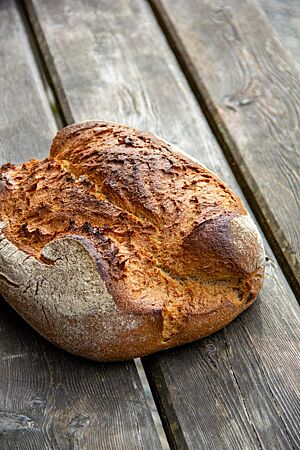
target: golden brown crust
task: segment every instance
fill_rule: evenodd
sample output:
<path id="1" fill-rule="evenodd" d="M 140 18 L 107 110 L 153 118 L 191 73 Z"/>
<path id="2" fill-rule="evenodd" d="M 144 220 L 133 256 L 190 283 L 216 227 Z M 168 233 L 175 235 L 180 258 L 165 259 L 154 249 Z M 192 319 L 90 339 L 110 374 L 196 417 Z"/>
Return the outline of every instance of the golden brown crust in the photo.
<path id="1" fill-rule="evenodd" d="M 0 221 L 6 221 L 5 236 L 22 250 L 38 259 L 45 245 L 66 235 L 81 236 L 87 240 L 98 255 L 98 269 L 121 314 L 142 314 L 149 323 L 148 341 L 152 351 L 190 341 L 215 331 L 226 324 L 252 303 L 261 286 L 263 271 L 261 243 L 240 200 L 213 174 L 185 156 L 175 152 L 170 145 L 150 134 L 120 125 L 106 122 L 86 122 L 67 127 L 58 133 L 51 146 L 50 157 L 42 161 L 34 160 L 18 166 L 7 165 L 0 168 Z M 139 348 L 134 355 L 148 353 Z"/>

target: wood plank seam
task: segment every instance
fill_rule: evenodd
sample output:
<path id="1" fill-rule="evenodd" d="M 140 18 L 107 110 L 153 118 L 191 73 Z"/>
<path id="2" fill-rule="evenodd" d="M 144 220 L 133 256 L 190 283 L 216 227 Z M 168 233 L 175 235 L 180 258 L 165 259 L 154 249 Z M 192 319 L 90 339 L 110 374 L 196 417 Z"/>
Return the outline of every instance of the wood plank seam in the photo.
<path id="1" fill-rule="evenodd" d="M 143 363 L 145 371 L 149 384 L 153 397 L 157 406 L 158 411 L 163 423 L 166 436 L 171 449 L 174 450 L 188 450 L 188 446 L 183 432 L 181 428 L 177 422 L 177 416 L 170 403 L 167 403 L 166 399 L 163 398 L 157 388 L 157 378 L 159 378 L 160 369 L 159 365 L 155 365 L 155 369 L 154 369 L 158 374 L 155 380 L 153 376 L 153 372 L 147 370 L 147 358 L 143 358 Z M 164 405 L 168 405 L 168 411 L 166 411 L 166 406 Z M 165 391 L 167 391 L 167 387 L 165 385 Z M 152 368 L 154 367 L 151 361 Z M 163 383 L 163 377 L 161 377 L 162 381 Z"/>
<path id="2" fill-rule="evenodd" d="M 53 83 L 46 64 L 43 57 L 34 32 L 33 31 L 32 26 L 28 18 L 27 11 L 22 1 L 23 0 L 15 0 L 17 8 L 19 12 L 24 28 L 25 28 L 34 59 L 41 78 L 43 82 L 47 98 L 55 121 L 58 129 L 59 129 L 67 125 L 64 115 L 64 113 L 60 106 Z"/>
<path id="3" fill-rule="evenodd" d="M 38 68 L 42 76 L 46 81 L 52 93 L 56 109 L 56 114 L 53 115 L 56 119 L 59 115 L 58 122 L 59 127 L 63 127 L 68 125 L 74 123 L 74 118 L 69 107 L 61 82 L 53 61 L 42 29 L 39 25 L 38 21 L 35 15 L 34 9 L 30 3 L 26 4 L 26 7 L 22 0 L 16 0 L 21 17 L 29 36 L 29 39 L 35 59 L 36 59 Z M 34 30 L 32 22 L 33 16 L 36 21 Z M 38 28 L 39 35 L 37 39 L 37 30 Z M 31 13 L 32 19 L 28 18 Z M 41 50 L 45 48 L 45 52 Z M 50 73 L 50 67 L 51 69 L 51 76 Z"/>
<path id="4" fill-rule="evenodd" d="M 137 368 L 146 399 L 153 418 L 153 420 L 157 430 L 162 446 L 163 450 L 169 450 L 169 441 L 166 435 L 164 426 L 159 413 L 156 402 L 155 402 L 149 382 L 144 368 L 140 358 L 135 360 L 134 360 L 136 368 Z"/>
<path id="5" fill-rule="evenodd" d="M 156 0 L 148 0 L 160 26 L 164 33 L 175 56 L 187 79 L 191 89 L 195 96 L 220 147 L 223 151 L 226 158 L 246 198 L 258 221 L 296 297 L 300 300 L 300 267 L 293 255 L 293 251 L 284 236 L 276 219 L 267 204 L 264 205 L 264 212 L 262 208 L 263 197 L 260 193 L 256 181 L 249 172 L 247 181 L 242 170 L 243 161 L 240 156 L 238 149 L 227 128 L 225 123 L 223 123 L 218 111 L 211 102 L 205 100 L 209 97 L 208 92 L 201 79 L 196 75 L 197 71 L 193 62 L 180 42 L 180 38 L 161 2 Z M 273 227 L 270 226 L 266 218 L 267 216 L 270 222 L 272 221 Z M 256 197 L 252 194 L 255 189 L 257 193 Z M 219 128 L 222 123 L 222 129 Z"/>

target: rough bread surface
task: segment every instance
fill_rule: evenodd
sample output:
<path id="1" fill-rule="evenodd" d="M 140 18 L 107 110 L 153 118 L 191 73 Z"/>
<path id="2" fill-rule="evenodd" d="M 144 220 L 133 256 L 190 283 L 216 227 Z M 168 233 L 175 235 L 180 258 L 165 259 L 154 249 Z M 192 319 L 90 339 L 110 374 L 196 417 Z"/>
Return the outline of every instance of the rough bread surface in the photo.
<path id="1" fill-rule="evenodd" d="M 0 168 L 0 220 L 2 224 L 0 238 L 0 289 L 8 301 L 38 331 L 53 342 L 69 351 L 94 359 L 105 360 L 126 359 L 139 356 L 194 340 L 207 335 L 223 327 L 253 302 L 261 286 L 264 269 L 264 257 L 262 243 L 256 228 L 238 197 L 212 173 L 153 135 L 117 124 L 104 122 L 86 122 L 67 127 L 59 132 L 52 143 L 49 158 L 41 161 L 34 160 L 17 166 L 6 164 Z"/>

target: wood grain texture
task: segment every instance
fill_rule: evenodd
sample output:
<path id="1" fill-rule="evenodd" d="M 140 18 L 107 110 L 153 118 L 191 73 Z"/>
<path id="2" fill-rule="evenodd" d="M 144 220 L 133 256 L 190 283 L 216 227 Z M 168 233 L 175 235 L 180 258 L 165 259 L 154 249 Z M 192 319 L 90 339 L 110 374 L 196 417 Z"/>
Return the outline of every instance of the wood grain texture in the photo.
<path id="1" fill-rule="evenodd" d="M 299 0 L 258 0 L 259 5 L 262 7 L 275 31 L 276 31 L 283 46 L 289 51 L 300 69 L 300 7 Z"/>
<path id="2" fill-rule="evenodd" d="M 96 364 L 70 355 L 57 349 L 39 336 L 0 299 L 0 450 L 17 449 L 23 450 L 66 449 L 104 449 L 129 448 L 138 449 L 161 448 L 146 402 L 134 363 L 118 364 Z M 5 0 L 0 3 L 0 91 L 1 97 L 0 120 L 0 163 L 27 160 L 32 157 L 42 157 L 48 153 L 50 141 L 55 131 L 55 125 L 29 44 L 15 4 L 12 0 Z"/>
<path id="3" fill-rule="evenodd" d="M 2 0 L 0 4 L 0 97 L 1 101 L 0 114 L 0 156 L 1 164 L 9 161 L 13 163 L 24 161 L 33 156 L 39 158 L 46 157 L 52 137 L 56 130 L 55 122 L 49 106 L 43 85 L 36 65 L 34 61 L 30 46 L 25 31 L 14 2 L 10 0 Z"/>
<path id="4" fill-rule="evenodd" d="M 291 448 L 299 446 L 295 419 L 299 414 L 299 383 L 296 372 L 300 356 L 295 352 L 298 341 L 296 331 L 299 327 L 297 303 L 269 248 L 266 243 L 268 258 L 265 286 L 257 304 L 225 330 L 206 340 L 175 350 L 158 354 L 144 361 L 157 400 L 172 448 L 218 448 L 222 449 Z M 155 132 L 188 152 L 222 177 L 236 192 L 241 193 L 222 152 L 218 146 L 157 23 L 147 4 L 138 0 L 96 1 L 52 1 L 26 1 L 32 23 L 62 102 L 65 113 L 78 120 L 97 118 L 122 122 Z M 83 69 L 78 75 L 78 63 Z"/>
<path id="5" fill-rule="evenodd" d="M 299 239 L 300 207 L 300 149 L 299 145 L 300 131 L 299 111 L 300 99 L 300 76 L 294 61 L 281 44 L 264 14 L 254 0 L 241 1 L 237 0 L 216 1 L 152 0 L 151 2 L 167 30 L 198 97 L 202 103 L 236 172 L 244 184 L 251 202 L 263 225 L 268 237 L 293 285 L 294 290 L 300 293 L 300 243 Z"/>

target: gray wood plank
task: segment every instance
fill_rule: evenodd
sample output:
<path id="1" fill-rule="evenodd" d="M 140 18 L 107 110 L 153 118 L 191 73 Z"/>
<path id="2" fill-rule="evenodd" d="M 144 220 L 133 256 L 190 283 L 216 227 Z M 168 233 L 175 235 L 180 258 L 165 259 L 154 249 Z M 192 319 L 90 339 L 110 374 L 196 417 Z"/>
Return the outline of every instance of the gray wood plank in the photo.
<path id="1" fill-rule="evenodd" d="M 288 449 L 299 444 L 295 419 L 299 414 L 299 383 L 296 371 L 300 356 L 296 352 L 299 307 L 267 243 L 268 260 L 265 286 L 257 304 L 225 330 L 208 339 L 183 348 L 161 353 L 144 360 L 169 438 L 173 448 L 213 448 L 232 449 L 277 448 Z M 208 126 L 196 101 L 147 3 L 139 0 L 93 1 L 57 1 L 35 0 L 26 2 L 33 26 L 59 94 L 65 113 L 78 120 L 96 118 L 117 121 L 153 131 L 187 151 L 216 172 L 238 192 L 240 191 L 226 160 Z"/>
<path id="2" fill-rule="evenodd" d="M 47 155 L 51 140 L 56 131 L 56 125 L 48 103 L 43 84 L 38 72 L 29 43 L 14 2 L 9 0 L 1 0 L 0 5 L 0 124 L 0 155 L 1 163 L 9 161 L 15 163 L 25 161 L 30 157 L 42 158 Z"/>
<path id="3" fill-rule="evenodd" d="M 300 5 L 299 0 L 257 0 L 266 14 L 270 22 L 277 33 L 284 47 L 290 52 L 297 64 L 300 70 Z"/>
<path id="4" fill-rule="evenodd" d="M 299 234 L 300 212 L 300 122 L 299 117 L 300 95 L 300 77 L 296 65 L 288 52 L 283 47 L 265 15 L 254 0 L 241 1 L 237 0 L 216 1 L 194 0 L 187 2 L 183 0 L 150 0 L 152 4 L 168 32 L 174 47 L 212 124 L 235 171 L 248 194 L 247 197 L 255 211 L 295 291 L 300 294 L 300 245 Z"/>
<path id="5" fill-rule="evenodd" d="M 0 307 L 0 450 L 17 449 L 31 450 L 58 449 L 131 449 L 157 449 L 161 448 L 134 363 L 101 364 L 74 357 L 54 347 L 39 336 L 1 300 Z M 0 2 L 0 96 L 1 100 L 0 115 L 0 164 L 9 160 L 16 161 L 26 160 L 31 157 L 41 157 L 48 153 L 50 141 L 55 131 L 55 125 L 19 14 L 13 0 L 6 0 Z"/>

